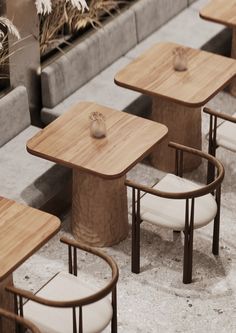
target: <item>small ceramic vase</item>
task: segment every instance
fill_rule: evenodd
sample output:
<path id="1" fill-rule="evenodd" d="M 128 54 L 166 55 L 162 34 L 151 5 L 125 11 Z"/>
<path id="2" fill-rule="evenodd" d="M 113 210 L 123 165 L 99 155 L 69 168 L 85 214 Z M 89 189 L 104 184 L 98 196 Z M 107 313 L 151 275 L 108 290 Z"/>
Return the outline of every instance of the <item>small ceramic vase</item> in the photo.
<path id="1" fill-rule="evenodd" d="M 186 48 L 182 47 L 178 47 L 173 50 L 173 66 L 176 71 L 183 71 L 187 70 L 187 61 Z"/>
<path id="2" fill-rule="evenodd" d="M 90 135 L 93 137 L 97 138 L 101 138 L 106 136 L 106 129 L 105 118 L 103 114 L 98 112 L 92 112 L 89 117 L 91 122 L 90 123 Z"/>

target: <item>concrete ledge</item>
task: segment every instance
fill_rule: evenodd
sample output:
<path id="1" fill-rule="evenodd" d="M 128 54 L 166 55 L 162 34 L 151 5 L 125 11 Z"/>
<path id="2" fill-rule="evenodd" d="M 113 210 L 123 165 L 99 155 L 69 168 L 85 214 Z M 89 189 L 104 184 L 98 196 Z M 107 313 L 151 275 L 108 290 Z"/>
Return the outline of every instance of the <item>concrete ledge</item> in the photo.
<path id="1" fill-rule="evenodd" d="M 0 120 L 1 128 L 0 143 L 0 147 L 10 140 L 16 135 L 26 128 L 26 127 L 30 125 L 30 117 L 28 101 L 26 90 L 26 87 L 20 86 L 13 90 L 8 93 L 0 99 Z"/>
<path id="2" fill-rule="evenodd" d="M 52 109 L 47 108 L 43 108 L 41 112 L 41 118 L 44 124 L 47 124 L 54 120 L 75 104 L 82 101 L 89 101 L 94 100 L 99 104 L 119 110 L 125 110 L 129 112 L 129 107 L 130 105 L 133 113 L 138 114 L 142 111 L 143 105 L 142 103 L 136 103 L 136 107 L 132 106 L 132 104 L 141 94 L 133 91 L 124 89 L 114 84 L 114 77 L 116 73 L 130 62 L 129 58 L 122 57 L 115 62 L 82 87 L 72 94 L 62 102 Z"/>
<path id="3" fill-rule="evenodd" d="M 55 106 L 81 86 L 93 76 L 99 72 L 100 68 L 98 55 L 99 51 L 99 43 L 97 35 L 94 35 L 76 46 L 64 55 L 59 58 L 51 64 L 43 69 L 41 74 L 42 96 L 42 102 L 44 106 L 51 108 Z"/>
<path id="4" fill-rule="evenodd" d="M 131 8 L 135 13 L 137 34 L 138 42 L 140 42 L 152 33 L 169 20 L 174 16 L 187 7 L 187 0 L 142 0 L 134 4 Z"/>
<path id="5" fill-rule="evenodd" d="M 29 126 L 6 144 L 0 149 L 0 172 L 1 194 L 2 195 L 15 200 L 38 208 L 51 198 L 59 189 L 64 177 L 62 177 L 67 170 L 49 161 L 33 156 L 26 151 L 26 144 L 27 140 L 37 133 L 39 129 L 33 126 Z"/>
<path id="6" fill-rule="evenodd" d="M 111 21 L 101 29 L 93 33 L 91 36 L 72 48 L 72 49 L 49 65 L 44 68 L 41 75 L 42 87 L 42 91 L 43 107 L 52 108 L 61 102 L 71 94 L 109 65 L 123 55 L 130 49 L 135 46 L 137 42 L 134 11 L 128 10 L 121 14 L 115 19 Z"/>
<path id="7" fill-rule="evenodd" d="M 159 42 L 175 42 L 179 44 L 195 48 L 200 48 L 208 41 L 215 36 L 224 29 L 221 25 L 216 24 L 202 20 L 199 16 L 199 12 L 194 8 L 195 4 L 190 7 L 184 10 L 157 30 L 147 38 L 140 43 L 125 55 L 131 59 L 135 59 L 143 53 L 148 49 L 154 45 Z M 183 29 L 183 21 L 184 23 L 184 32 Z"/>
<path id="8" fill-rule="evenodd" d="M 1 113 L 9 112 L 10 116 L 1 117 L 1 126 L 5 131 L 1 131 L 1 142 L 6 141 L 5 132 L 7 132 L 7 138 L 11 138 L 0 147 L 0 173 L 1 195 L 25 204 L 38 208 L 44 207 L 47 203 L 57 196 L 67 185 L 71 179 L 71 173 L 70 169 L 56 165 L 49 161 L 33 156 L 26 151 L 26 142 L 41 129 L 33 126 L 27 126 L 30 121 L 30 116 L 28 104 L 28 97 L 25 87 L 17 87 L 8 94 L 0 99 Z M 13 132 L 7 131 L 11 124 L 14 129 L 14 133 L 18 132 L 14 137 Z"/>
<path id="9" fill-rule="evenodd" d="M 127 52 L 137 44 L 136 25 L 135 16 L 132 10 L 128 9 L 130 10 L 126 10 L 97 32 L 99 40 L 99 49 L 100 71 L 103 70 L 115 61 L 126 54 Z"/>

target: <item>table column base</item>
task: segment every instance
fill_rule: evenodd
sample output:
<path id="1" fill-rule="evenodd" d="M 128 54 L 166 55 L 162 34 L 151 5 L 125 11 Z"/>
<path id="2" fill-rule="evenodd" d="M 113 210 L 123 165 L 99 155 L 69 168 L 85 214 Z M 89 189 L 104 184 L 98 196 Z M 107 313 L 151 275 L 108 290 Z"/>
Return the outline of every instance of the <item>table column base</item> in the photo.
<path id="1" fill-rule="evenodd" d="M 236 28 L 233 28 L 232 31 L 232 36 L 231 53 L 231 58 L 236 59 Z M 234 96 L 235 98 L 236 96 L 236 79 L 233 79 L 230 84 L 229 87 L 230 94 Z"/>
<path id="2" fill-rule="evenodd" d="M 201 149 L 202 144 L 201 129 L 201 108 L 191 108 L 157 97 L 153 97 L 152 116 L 152 120 L 165 124 L 168 128 L 168 133 L 164 140 L 163 140 L 158 144 L 156 150 L 151 155 L 151 164 L 155 167 L 166 172 L 175 172 L 175 153 L 174 149 L 168 147 L 168 142 L 173 141 L 188 146 L 199 149 Z M 191 171 L 198 167 L 201 163 L 201 158 L 189 154 L 185 154 L 183 168 L 185 172 Z"/>
<path id="3" fill-rule="evenodd" d="M 14 312 L 14 299 L 13 295 L 6 291 L 5 292 L 5 287 L 8 285 L 13 285 L 13 277 L 11 273 L 8 277 L 1 282 L 0 283 L 0 303 L 2 308 L 11 312 Z M 14 323 L 2 318 L 0 322 L 0 333 L 14 333 L 15 331 L 15 327 Z"/>
<path id="4" fill-rule="evenodd" d="M 125 184 L 125 176 L 111 180 L 109 179 L 103 179 L 97 176 L 73 169 L 73 183 L 72 206 L 72 231 L 76 239 L 89 245 L 101 247 L 114 245 L 127 237 L 128 233 L 128 219 L 127 196 L 127 192 Z"/>

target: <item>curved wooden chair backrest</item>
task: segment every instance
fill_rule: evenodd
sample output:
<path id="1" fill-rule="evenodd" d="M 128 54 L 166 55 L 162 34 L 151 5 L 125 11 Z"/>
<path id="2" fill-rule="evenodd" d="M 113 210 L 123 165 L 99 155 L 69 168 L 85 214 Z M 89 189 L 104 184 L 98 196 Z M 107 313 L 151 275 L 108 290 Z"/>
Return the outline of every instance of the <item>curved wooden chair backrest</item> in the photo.
<path id="1" fill-rule="evenodd" d="M 67 301 L 59 301 L 51 300 L 35 295 L 28 291 L 17 288 L 13 286 L 7 286 L 6 289 L 8 291 L 19 297 L 20 313 L 24 314 L 23 313 L 23 298 L 33 301 L 40 304 L 53 307 L 64 308 L 71 308 L 73 311 L 73 327 L 76 327 L 76 320 L 75 309 L 79 307 L 81 316 L 82 318 L 82 307 L 96 302 L 102 299 L 111 293 L 112 295 L 112 305 L 113 309 L 112 326 L 112 332 L 116 332 L 117 322 L 117 316 L 116 293 L 116 285 L 118 280 L 119 274 L 118 266 L 114 260 L 108 255 L 101 251 L 97 249 L 80 243 L 76 241 L 70 239 L 66 237 L 62 237 L 60 241 L 68 246 L 68 266 L 69 272 L 77 277 L 77 249 L 90 253 L 100 258 L 107 263 L 111 271 L 111 277 L 108 281 L 106 285 L 98 291 L 91 295 L 83 298 Z M 82 325 L 81 320 L 79 320 L 79 325 Z"/>
<path id="2" fill-rule="evenodd" d="M 217 136 L 218 118 L 223 120 L 226 121 L 236 124 L 236 117 L 229 115 L 224 113 L 218 112 L 210 108 L 206 107 L 204 107 L 202 111 L 210 116 L 209 129 L 209 140 L 208 153 L 214 156 L 216 155 L 217 141 Z"/>
<path id="3" fill-rule="evenodd" d="M 41 304 L 54 307 L 62 307 L 64 308 L 79 307 L 90 304 L 96 302 L 101 299 L 108 295 L 113 289 L 116 285 L 119 276 L 117 264 L 115 262 L 111 257 L 99 250 L 83 244 L 81 244 L 76 241 L 69 239 L 66 237 L 62 237 L 61 242 L 68 245 L 69 269 L 69 273 L 77 276 L 77 261 L 76 248 L 92 254 L 101 258 L 108 264 L 111 269 L 112 275 L 110 281 L 108 281 L 107 285 L 97 292 L 87 297 L 81 299 L 70 301 L 57 301 L 45 299 L 25 290 L 11 286 L 6 287 L 7 290 L 22 297 L 29 299 Z"/>
<path id="4" fill-rule="evenodd" d="M 176 157 L 175 174 L 182 177 L 183 173 L 183 154 L 184 152 L 192 154 L 200 157 L 207 160 L 214 169 L 215 170 L 214 175 L 214 179 L 208 180 L 207 184 L 198 189 L 186 192 L 166 192 L 151 188 L 134 182 L 126 179 L 126 185 L 140 190 L 145 192 L 165 198 L 172 199 L 181 199 L 196 198 L 212 192 L 220 186 L 224 178 L 224 168 L 221 162 L 213 156 L 209 154 L 194 148 L 188 147 L 174 142 L 170 142 L 169 147 L 176 149 Z"/>

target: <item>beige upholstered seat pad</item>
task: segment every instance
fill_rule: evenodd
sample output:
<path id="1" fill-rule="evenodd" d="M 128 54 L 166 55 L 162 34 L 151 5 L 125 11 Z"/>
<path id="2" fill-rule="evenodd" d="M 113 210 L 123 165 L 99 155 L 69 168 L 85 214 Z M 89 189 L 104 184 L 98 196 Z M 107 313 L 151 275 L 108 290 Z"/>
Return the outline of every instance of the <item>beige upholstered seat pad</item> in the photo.
<path id="1" fill-rule="evenodd" d="M 228 121 L 225 121 L 218 127 L 217 132 L 217 143 L 218 145 L 230 150 L 234 152 L 236 152 L 236 124 Z M 233 116 L 236 117 L 236 113 L 235 112 Z"/>
<path id="2" fill-rule="evenodd" d="M 180 199 L 167 199 L 148 194 L 141 198 L 141 218 L 146 221 L 168 228 L 175 230 L 183 230 L 185 223 L 185 206 L 186 200 Z M 216 215 L 217 209 L 216 203 L 212 195 L 208 194 L 195 200 L 195 205 L 194 228 L 200 228 L 212 221 Z M 176 176 L 172 174 L 167 174 L 159 183 L 154 186 L 155 189 L 168 192 L 183 192 L 197 189 L 201 187 L 197 184 L 188 180 Z"/>
<path id="3" fill-rule="evenodd" d="M 32 301 L 28 301 L 24 306 L 24 316 L 35 323 L 41 331 L 43 333 L 73 333 L 72 318 L 72 308 L 54 308 L 41 305 Z M 50 282 L 37 293 L 37 295 L 48 299 L 61 301 L 68 300 L 81 299 L 81 298 L 95 293 L 95 290 L 75 276 L 65 272 L 61 272 L 54 277 Z M 110 301 L 106 298 L 102 300 L 87 306 L 83 306 L 83 333 L 97 333 L 102 331 L 109 323 L 112 317 L 112 307 Z M 77 308 L 77 319 L 79 316 L 79 312 Z"/>

